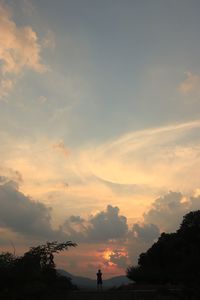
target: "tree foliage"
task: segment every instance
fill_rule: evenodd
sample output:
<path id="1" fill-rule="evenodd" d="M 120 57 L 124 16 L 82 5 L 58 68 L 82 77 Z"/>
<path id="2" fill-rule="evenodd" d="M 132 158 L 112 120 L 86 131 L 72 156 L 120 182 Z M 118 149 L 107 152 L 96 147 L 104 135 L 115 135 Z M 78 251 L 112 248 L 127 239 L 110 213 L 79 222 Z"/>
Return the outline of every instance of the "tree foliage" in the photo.
<path id="1" fill-rule="evenodd" d="M 147 251 L 139 256 L 138 262 L 138 266 L 130 266 L 127 270 L 127 277 L 138 282 L 163 283 L 198 283 L 200 278 L 200 210 L 189 213 L 185 215 L 179 229 L 174 233 L 162 233 L 157 242 L 152 245 Z"/>
<path id="2" fill-rule="evenodd" d="M 10 253 L 0 253 L 0 292 L 3 295 L 9 291 L 9 297 L 12 292 L 16 295 L 20 295 L 20 299 L 23 299 L 22 295 L 25 294 L 24 298 L 29 297 L 33 294 L 33 291 L 38 291 L 39 295 L 42 293 L 48 293 L 53 291 L 57 291 L 59 285 L 59 290 L 65 290 L 72 289 L 73 286 L 70 280 L 58 274 L 55 267 L 54 254 L 58 253 L 71 247 L 75 247 L 77 246 L 74 242 L 68 241 L 63 243 L 59 243 L 56 241 L 48 242 L 45 244 L 34 247 L 31 247 L 29 251 L 22 256 L 16 256 Z"/>
<path id="3" fill-rule="evenodd" d="M 29 251 L 25 253 L 22 259 L 22 261 L 33 263 L 37 264 L 40 269 L 45 269 L 50 268 L 54 269 L 55 267 L 54 258 L 54 254 L 66 250 L 70 247 L 74 247 L 77 245 L 76 244 L 69 241 L 63 243 L 59 243 L 56 241 L 52 241 L 54 242 L 47 242 L 46 244 L 37 246 L 35 247 L 31 247 Z"/>

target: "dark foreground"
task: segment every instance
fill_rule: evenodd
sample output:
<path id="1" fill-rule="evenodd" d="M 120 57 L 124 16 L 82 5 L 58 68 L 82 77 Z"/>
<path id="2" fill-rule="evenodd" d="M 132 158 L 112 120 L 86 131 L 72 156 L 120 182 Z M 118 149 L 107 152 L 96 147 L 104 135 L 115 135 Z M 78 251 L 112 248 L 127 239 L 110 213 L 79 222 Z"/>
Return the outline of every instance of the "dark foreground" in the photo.
<path id="1" fill-rule="evenodd" d="M 180 291 L 169 291 L 145 290 L 147 291 L 141 290 L 134 291 L 132 290 L 124 291 L 120 291 L 114 290 L 116 291 L 74 291 L 69 294 L 68 299 L 73 300 L 94 300 L 92 299 L 99 300 L 152 300 L 187 300 L 200 299 L 198 296 L 194 295 L 194 293 L 192 292 Z"/>
<path id="2" fill-rule="evenodd" d="M 173 290 L 159 289 L 161 290 L 150 290 L 102 290 L 98 291 L 94 290 L 82 291 L 75 290 L 64 293 L 61 291 L 57 293 L 53 293 L 44 294 L 38 293 L 18 295 L 14 293 L 11 295 L 8 291 L 8 294 L 0 294 L 0 300 L 68 300 L 112 300 L 199 300 L 200 296 L 199 292 L 193 289 Z"/>

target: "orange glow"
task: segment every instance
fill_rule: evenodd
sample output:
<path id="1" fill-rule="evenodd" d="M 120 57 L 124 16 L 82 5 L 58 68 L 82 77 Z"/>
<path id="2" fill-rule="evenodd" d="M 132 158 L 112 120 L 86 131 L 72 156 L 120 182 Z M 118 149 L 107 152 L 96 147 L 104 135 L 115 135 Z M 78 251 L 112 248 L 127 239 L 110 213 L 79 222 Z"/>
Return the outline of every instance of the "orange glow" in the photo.
<path id="1" fill-rule="evenodd" d="M 105 250 L 103 254 L 103 258 L 109 261 L 110 260 L 110 256 L 114 253 L 113 252 L 112 250 L 108 248 L 108 249 Z"/>

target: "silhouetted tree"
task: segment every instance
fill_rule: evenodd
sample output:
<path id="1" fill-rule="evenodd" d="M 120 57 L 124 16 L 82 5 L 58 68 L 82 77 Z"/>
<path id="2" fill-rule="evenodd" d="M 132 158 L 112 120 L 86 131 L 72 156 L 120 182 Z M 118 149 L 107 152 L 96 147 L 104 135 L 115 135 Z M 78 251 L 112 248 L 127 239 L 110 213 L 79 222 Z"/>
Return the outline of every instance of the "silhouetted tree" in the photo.
<path id="1" fill-rule="evenodd" d="M 54 254 L 64 250 L 66 250 L 70 247 L 75 247 L 76 245 L 77 244 L 70 242 L 72 241 L 68 241 L 64 243 L 59 243 L 56 241 L 52 241 L 54 242 L 47 242 L 46 244 L 37 246 L 35 247 L 31 247 L 29 251 L 25 253 L 23 257 L 19 260 L 19 264 L 20 266 L 23 270 L 22 274 L 30 273 L 31 270 L 32 277 L 33 276 L 42 276 L 52 280 L 55 278 L 56 274 L 54 259 Z"/>
<path id="2" fill-rule="evenodd" d="M 140 254 L 138 261 L 138 266 L 130 266 L 127 270 L 127 277 L 133 280 L 138 281 L 156 283 L 164 283 L 168 282 L 175 283 L 198 283 L 200 279 L 200 210 L 189 213 L 185 215 L 179 229 L 174 233 L 167 234 L 163 232 L 157 242 L 152 245 L 145 253 Z"/>
<path id="3" fill-rule="evenodd" d="M 66 250 L 70 247 L 76 247 L 76 244 L 70 241 L 62 243 L 58 243 L 56 240 L 52 242 L 48 242 L 45 244 L 34 247 L 31 247 L 29 251 L 22 256 L 18 257 L 10 253 L 0 253 L 0 291 L 3 295 L 9 291 L 10 298 L 13 291 L 14 295 L 12 299 L 19 299 L 16 297 L 20 295 L 20 299 L 29 297 L 38 292 L 38 294 L 33 296 L 39 298 L 42 293 L 44 299 L 44 294 L 49 293 L 58 292 L 58 289 L 64 291 L 74 288 L 70 279 L 62 276 L 57 273 L 55 266 L 54 258 L 54 254 L 64 250 Z"/>

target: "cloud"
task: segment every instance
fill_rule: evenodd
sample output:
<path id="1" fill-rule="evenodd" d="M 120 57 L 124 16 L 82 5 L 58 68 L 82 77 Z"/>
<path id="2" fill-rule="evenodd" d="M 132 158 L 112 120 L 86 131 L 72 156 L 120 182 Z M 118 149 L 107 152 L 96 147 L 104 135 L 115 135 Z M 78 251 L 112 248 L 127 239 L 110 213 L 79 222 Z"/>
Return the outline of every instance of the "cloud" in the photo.
<path id="1" fill-rule="evenodd" d="M 14 22 L 10 11 L 7 7 L 0 5 L 0 38 L 2 42 L 0 48 L 0 58 L 2 62 L 1 70 L 3 74 L 10 73 L 20 73 L 24 67 L 34 70 L 38 72 L 42 72 L 46 71 L 46 67 L 41 62 L 40 54 L 41 48 L 38 42 L 38 38 L 36 32 L 34 32 L 32 28 L 28 26 L 26 27 L 18 27 Z"/>
<path id="2" fill-rule="evenodd" d="M 186 191 L 197 188 L 199 184 L 198 178 L 199 176 L 199 170 L 196 166 L 200 165 L 199 151 L 200 149 L 200 136 L 199 132 L 200 124 L 200 120 L 168 125 L 156 128 L 147 129 L 129 133 L 118 138 L 98 146 L 94 146 L 85 150 L 80 156 L 80 161 L 79 166 L 83 168 L 83 174 L 87 172 L 107 183 L 119 185 L 138 187 L 144 187 L 154 190 L 170 188 L 177 190 L 182 189 Z"/>
<path id="3" fill-rule="evenodd" d="M 97 241 L 113 239 L 117 239 L 121 238 L 125 236 L 128 230 L 127 219 L 125 216 L 119 215 L 119 208 L 108 205 L 106 211 L 103 211 L 91 217 L 90 222 L 90 226 L 88 229 L 88 233 L 89 239 L 95 240 Z"/>
<path id="4" fill-rule="evenodd" d="M 128 232 L 127 245 L 127 249 L 129 258 L 132 263 L 137 264 L 138 257 L 141 253 L 145 251 L 156 241 L 159 236 L 161 232 L 175 232 L 179 227 L 182 221 L 183 216 L 190 211 L 196 210 L 200 209 L 200 196 L 186 196 L 179 192 L 173 192 L 171 191 L 158 198 L 153 202 L 151 206 L 143 216 L 143 223 L 134 223 L 132 227 Z"/>
<path id="5" fill-rule="evenodd" d="M 128 260 L 127 253 L 120 249 L 114 249 L 110 255 L 109 258 L 109 262 L 110 262 L 116 265 L 120 268 L 124 269 L 126 268 L 128 264 Z"/>
<path id="6" fill-rule="evenodd" d="M 73 239 L 74 240 L 77 242 L 86 242 L 88 241 L 87 236 L 87 228 L 85 224 L 85 220 L 79 216 L 70 216 L 70 217 L 66 219 L 62 225 L 60 226 L 60 230 L 66 234 L 69 238 L 69 240 Z"/>
<path id="7" fill-rule="evenodd" d="M 192 72 L 188 72 L 186 73 L 186 77 L 183 81 L 179 86 L 178 88 L 181 94 L 182 93 L 184 95 L 189 95 L 194 94 L 192 95 L 196 94 L 196 96 L 200 96 L 200 76 L 196 74 L 190 73 Z"/>
<path id="8" fill-rule="evenodd" d="M 10 92 L 14 87 L 15 85 L 15 81 L 10 79 L 2 79 L 0 82 L 0 99 L 2 98 L 6 98 Z"/>
<path id="9" fill-rule="evenodd" d="M 106 209 L 84 218 L 80 215 L 71 215 L 60 225 L 59 229 L 52 228 L 52 221 L 53 211 L 41 202 L 35 201 L 28 196 L 19 191 L 19 183 L 22 181 L 20 173 L 8 169 L 6 174 L 10 174 L 10 178 L 18 178 L 18 182 L 11 180 L 5 175 L 0 176 L 0 231 L 13 238 L 13 233 L 15 233 L 20 237 L 33 240 L 40 239 L 72 240 L 78 243 L 82 248 L 86 244 L 89 250 L 90 246 L 93 250 L 90 254 L 81 252 L 82 259 L 89 260 L 92 256 L 99 245 L 105 245 L 109 248 L 102 251 L 98 258 L 98 263 L 106 264 L 110 269 L 115 267 L 119 269 L 124 268 L 129 264 L 136 264 L 139 254 L 147 250 L 157 239 L 163 230 L 172 232 L 177 230 L 183 216 L 188 212 L 200 208 L 200 196 L 197 194 L 196 196 L 186 197 L 182 194 L 178 192 L 170 192 L 156 199 L 143 217 L 143 222 L 134 222 L 133 225 L 128 227 L 128 220 L 125 216 L 120 214 L 120 209 L 116 206 L 108 205 Z M 72 261 L 75 258 L 71 257 Z M 132 213 L 134 217 L 134 210 Z"/>
<path id="10" fill-rule="evenodd" d="M 94 244 L 104 244 L 109 245 L 109 248 L 100 250 L 97 252 L 101 253 L 101 258 L 106 266 L 110 266 L 114 265 L 120 268 L 124 268 L 131 262 L 136 262 L 139 254 L 146 249 L 151 246 L 154 241 L 160 236 L 160 230 L 155 224 L 139 223 L 134 223 L 130 230 L 128 227 L 127 218 L 119 213 L 119 208 L 108 205 L 105 210 L 95 214 L 86 219 L 73 215 L 68 218 L 61 227 L 61 231 L 66 233 L 69 239 L 73 239 L 79 243 Z M 123 245 L 123 249 L 116 245 Z"/>
<path id="11" fill-rule="evenodd" d="M 58 231 L 52 229 L 51 224 L 51 209 L 46 207 L 45 205 L 40 202 L 33 201 L 30 197 L 26 196 L 18 190 L 18 184 L 13 181 L 9 181 L 5 182 L 6 178 L 3 176 L 1 176 L 1 183 L 3 178 L 4 184 L 0 184 L 0 208 L 1 206 L 0 215 L 0 228 L 7 228 L 17 233 L 30 237 L 50 239 L 63 237 L 62 233 Z"/>
<path id="12" fill-rule="evenodd" d="M 200 167 L 200 120 L 195 121 L 169 125 L 161 127 L 131 132 L 115 139 L 102 144 L 91 144 L 70 150 L 65 140 L 51 140 L 41 136 L 33 140 L 30 136 L 25 139 L 0 133 L 2 143 L 0 151 L 3 165 L 9 168 L 15 167 L 22 174 L 24 181 L 21 190 L 25 193 L 49 203 L 57 212 L 56 221 L 58 226 L 60 219 L 64 220 L 65 216 L 64 206 L 69 214 L 86 214 L 94 209 L 103 210 L 108 203 L 114 206 L 122 207 L 124 214 L 131 218 L 131 210 L 134 210 L 134 218 L 139 218 L 155 198 L 169 190 L 176 190 L 188 193 L 199 188 Z M 67 183 L 67 187 L 62 183 Z"/>
<path id="13" fill-rule="evenodd" d="M 110 240 L 123 239 L 126 235 L 128 231 L 127 219 L 125 216 L 119 215 L 119 208 L 108 205 L 105 211 L 102 211 L 96 214 L 91 216 L 86 220 L 78 216 L 70 216 L 64 223 L 61 228 L 65 232 L 70 236 L 74 237 L 77 241 L 88 242 L 105 242 Z"/>
<path id="14" fill-rule="evenodd" d="M 4 184 L 11 181 L 12 182 L 16 182 L 18 185 L 23 183 L 23 181 L 22 174 L 19 172 L 15 170 L 13 170 L 9 168 L 1 167 L 0 165 L 0 174 L 3 174 L 1 175 L 0 176 L 0 185 L 3 184 Z"/>
<path id="15" fill-rule="evenodd" d="M 160 197 L 153 202 L 148 212 L 144 214 L 144 221 L 147 223 L 153 223 L 160 228 L 161 232 L 162 231 L 172 232 L 177 230 L 181 222 L 184 215 L 190 211 L 195 210 L 200 208 L 200 196 L 192 197 L 194 196 L 186 197 L 180 192 L 174 192 L 170 191 L 170 192 L 161 197 Z"/>
<path id="16" fill-rule="evenodd" d="M 108 204 L 107 208 L 84 219 L 81 215 L 71 215 L 65 222 L 66 227 L 61 228 L 62 232 L 65 232 L 69 239 L 75 240 L 80 246 L 80 251 L 82 256 L 81 260 L 88 264 L 94 261 L 94 268 L 98 265 L 108 272 L 112 270 L 119 272 L 130 264 L 137 264 L 138 258 L 141 253 L 147 251 L 152 244 L 157 240 L 163 230 L 173 232 L 177 230 L 182 220 L 183 215 L 192 210 L 200 209 L 200 200 L 199 191 L 196 191 L 196 196 L 187 197 L 178 192 L 170 192 L 156 199 L 148 209 L 142 219 L 138 222 L 130 223 L 135 214 L 134 210 L 129 212 L 129 218 L 126 219 L 125 215 L 121 215 L 119 208 Z M 81 261 L 77 267 L 77 273 L 80 267 Z M 88 250 L 81 250 L 83 246 Z M 76 258 L 71 257 L 72 260 Z"/>
<path id="17" fill-rule="evenodd" d="M 152 223 L 145 223 L 145 220 L 143 220 L 143 223 L 134 223 L 131 229 L 129 230 L 126 245 L 129 260 L 130 264 L 137 264 L 137 261 L 140 254 L 145 251 L 156 241 L 160 234 L 160 230 L 158 226 Z"/>
<path id="18" fill-rule="evenodd" d="M 178 192 L 172 192 L 172 191 L 156 199 L 152 204 L 149 210 L 144 214 L 143 219 L 143 224 L 137 223 L 133 224 L 132 230 L 129 230 L 127 242 L 127 249 L 129 258 L 131 263 L 136 264 L 139 256 L 142 252 L 146 251 L 156 240 L 159 236 L 161 232 L 175 232 L 179 227 L 182 221 L 184 215 L 191 211 L 200 209 L 200 196 L 193 196 L 185 197 L 182 193 Z"/>
<path id="19" fill-rule="evenodd" d="M 126 196 L 132 195 L 136 192 L 141 192 L 142 189 L 145 189 L 145 187 L 140 185 L 132 184 L 122 184 L 109 181 L 103 180 L 105 179 L 99 178 L 94 176 L 94 181 L 95 179 L 101 183 L 105 184 L 108 187 L 112 190 L 112 192 L 116 194 L 117 195 L 123 196 L 128 195 Z M 147 190 L 147 187 L 146 188 Z"/>
<path id="20" fill-rule="evenodd" d="M 154 224 L 143 224 L 135 223 L 134 225 L 133 223 L 132 231 L 134 235 L 136 238 L 141 240 L 145 242 L 149 242 L 151 243 L 160 236 L 160 231 L 158 227 Z"/>
<path id="21" fill-rule="evenodd" d="M 35 31 L 29 26 L 19 27 L 13 20 L 11 11 L 8 6 L 6 6 L 0 3 L 0 42 L 0 62 L 1 60 L 0 69 L 1 77 L 2 77 L 0 85 L 1 89 L 0 96 L 3 97 L 7 96 L 14 86 L 16 80 L 16 76 L 22 73 L 25 69 L 29 69 L 41 73 L 46 72 L 48 68 L 41 61 L 41 45 L 39 44 L 37 35 Z"/>
<path id="22" fill-rule="evenodd" d="M 54 33 L 50 30 L 48 30 L 45 37 L 42 41 L 42 46 L 46 48 L 49 48 L 54 49 L 55 47 L 55 37 Z"/>
<path id="23" fill-rule="evenodd" d="M 63 155 L 67 157 L 68 155 L 69 157 L 70 152 L 68 148 L 65 146 L 63 141 L 61 140 L 57 143 L 53 144 L 53 149 L 57 150 L 58 151 L 63 154 Z"/>
<path id="24" fill-rule="evenodd" d="M 70 216 L 69 220 L 71 223 L 82 224 L 84 221 L 84 219 L 79 216 L 75 216 L 73 215 L 71 216 Z"/>

